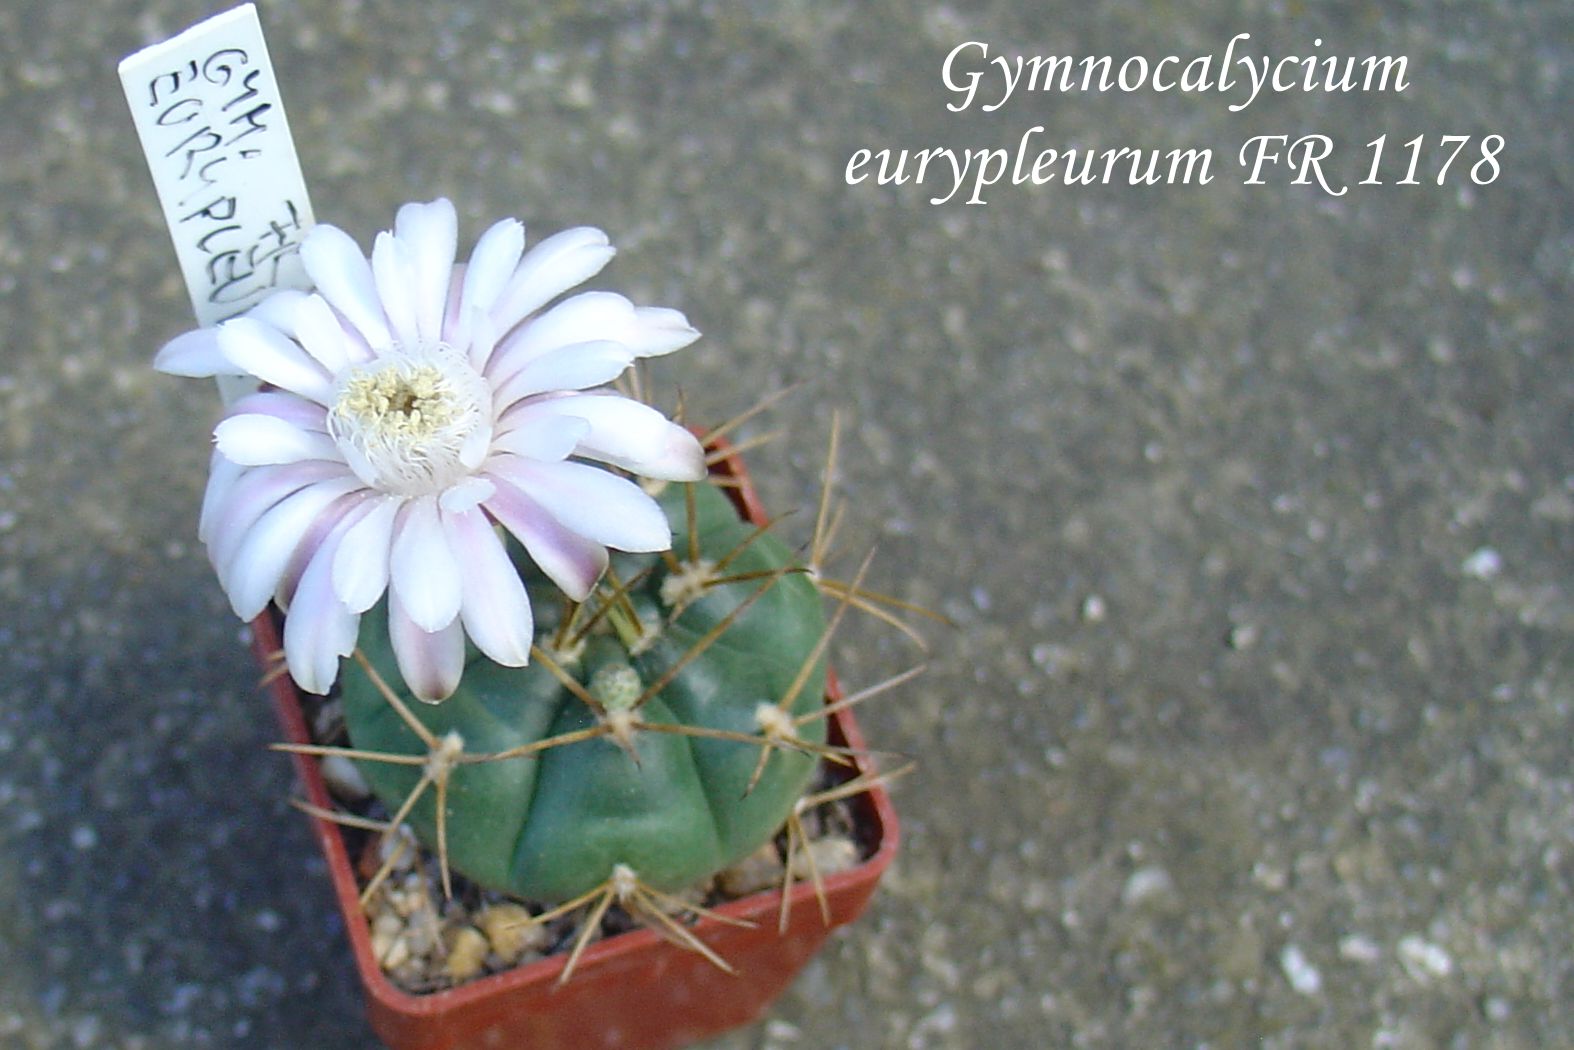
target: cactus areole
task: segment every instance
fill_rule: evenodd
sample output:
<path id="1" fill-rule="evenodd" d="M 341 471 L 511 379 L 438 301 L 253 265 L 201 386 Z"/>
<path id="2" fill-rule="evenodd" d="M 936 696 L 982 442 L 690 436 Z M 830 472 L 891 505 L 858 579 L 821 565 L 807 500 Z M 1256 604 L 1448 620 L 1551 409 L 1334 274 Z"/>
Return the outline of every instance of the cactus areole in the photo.
<path id="1" fill-rule="evenodd" d="M 823 702 L 826 670 L 817 650 L 826 624 L 820 592 L 786 545 L 740 521 L 729 499 L 712 484 L 671 485 L 658 497 L 675 534 L 671 554 L 616 555 L 609 577 L 562 630 L 562 599 L 524 557 L 515 557 L 537 611 L 536 640 L 545 655 L 520 668 L 500 666 L 471 648 L 458 690 L 437 705 L 414 702 L 401 685 L 384 616 L 368 616 L 362 623 L 360 648 L 383 681 L 405 696 L 407 709 L 438 738 L 462 740 L 464 755 L 448 776 L 443 834 L 449 866 L 482 886 L 543 902 L 569 901 L 607 883 L 621 864 L 654 889 L 671 892 L 691 886 L 754 851 L 779 831 L 815 771 L 814 755 L 766 743 L 769 738 L 824 743 L 824 719 L 811 717 Z M 345 719 L 353 748 L 425 758 L 429 751 L 358 663 L 346 660 L 341 677 Z M 423 766 L 364 760 L 360 767 L 384 804 L 396 811 L 421 781 Z M 633 724 L 621 743 L 610 733 L 496 761 L 466 761 L 469 757 L 506 752 L 620 719 Z M 407 819 L 432 850 L 439 848 L 435 792 L 427 790 Z M 570 689 L 547 664 L 549 660 L 583 687 Z M 612 597 L 614 581 L 627 583 L 626 600 Z M 765 747 L 769 758 L 750 789 Z"/>

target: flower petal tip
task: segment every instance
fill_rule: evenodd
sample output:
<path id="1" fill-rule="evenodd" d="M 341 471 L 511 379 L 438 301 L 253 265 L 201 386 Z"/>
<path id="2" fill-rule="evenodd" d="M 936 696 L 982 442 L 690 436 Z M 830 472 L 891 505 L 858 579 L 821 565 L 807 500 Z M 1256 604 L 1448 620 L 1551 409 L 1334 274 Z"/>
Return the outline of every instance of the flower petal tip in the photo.
<path id="1" fill-rule="evenodd" d="M 230 362 L 220 346 L 217 329 L 209 327 L 186 332 L 165 343 L 154 357 L 153 365 L 156 370 L 169 374 L 185 377 L 202 378 L 218 375 L 244 375 L 246 370 Z"/>
<path id="2" fill-rule="evenodd" d="M 635 312 L 638 333 L 633 348 L 639 357 L 662 356 L 691 345 L 700 338 L 701 333 L 690 324 L 683 313 L 675 309 L 656 307 L 638 307 Z"/>

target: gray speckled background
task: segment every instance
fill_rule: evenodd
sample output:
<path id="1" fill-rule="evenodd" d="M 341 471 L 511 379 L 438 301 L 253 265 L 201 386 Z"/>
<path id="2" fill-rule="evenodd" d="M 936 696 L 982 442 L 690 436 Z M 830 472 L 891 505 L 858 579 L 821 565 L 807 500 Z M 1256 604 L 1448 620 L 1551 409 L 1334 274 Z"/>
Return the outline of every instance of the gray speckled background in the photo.
<path id="1" fill-rule="evenodd" d="M 1574 1041 L 1574 797 L 1570 737 L 1574 462 L 1570 441 L 1574 19 L 1563 0 L 1435 3 L 1232 2 L 1203 17 L 1178 4 L 791 2 L 264 3 L 262 11 L 318 215 L 368 239 L 405 199 L 452 195 L 469 234 L 508 214 L 540 233 L 583 222 L 605 227 L 622 253 L 599 284 L 684 310 L 709 337 L 661 368 L 700 420 L 719 420 L 787 381 L 805 384 L 767 423 L 793 435 L 753 457 L 774 507 L 809 498 L 832 412 L 847 417 L 848 550 L 879 541 L 878 586 L 951 615 L 922 684 L 868 709 L 872 738 L 923 763 L 898 789 L 907 846 L 870 915 L 815 962 L 767 1023 L 720 1042 L 722 1048 L 1223 1047 L 1533 1048 Z M 190 322 L 172 255 L 113 70 L 118 58 L 209 13 L 200 3 L 24 2 L 0 10 L 0 857 L 0 1047 L 371 1047 L 307 826 L 284 803 L 292 785 L 247 654 L 193 534 L 215 404 L 206 385 L 154 375 L 151 352 Z M 1413 84 L 1403 95 L 1282 94 L 1232 115 L 1216 94 L 1019 97 L 994 115 L 946 113 L 940 61 L 969 38 L 1032 54 L 1210 54 L 1247 31 L 1259 53 L 1406 54 Z M 986 206 L 928 205 L 928 187 L 845 186 L 841 167 L 856 147 L 1008 146 L 1037 123 L 1045 146 L 1213 146 L 1220 176 L 1209 187 L 995 187 Z M 1332 134 L 1346 182 L 1364 175 L 1366 141 L 1460 134 L 1506 136 L 1496 183 L 1359 187 L 1337 200 L 1306 186 L 1243 186 L 1232 155 L 1250 133 Z M 899 639 L 859 621 L 836 659 L 854 683 L 896 672 L 911 658 Z"/>

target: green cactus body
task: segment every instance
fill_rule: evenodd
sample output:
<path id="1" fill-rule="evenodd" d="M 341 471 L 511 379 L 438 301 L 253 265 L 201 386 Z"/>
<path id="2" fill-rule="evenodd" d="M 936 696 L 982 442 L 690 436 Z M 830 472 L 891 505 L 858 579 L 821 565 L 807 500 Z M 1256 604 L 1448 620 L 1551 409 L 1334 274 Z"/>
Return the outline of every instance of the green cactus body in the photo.
<path id="1" fill-rule="evenodd" d="M 581 896 L 606 882 L 617 864 L 627 865 L 646 885 L 668 892 L 685 888 L 749 854 L 779 830 L 815 770 L 814 756 L 776 748 L 753 791 L 746 790 L 760 756 L 760 744 L 638 729 L 631 739 L 638 761 L 607 736 L 549 748 L 531 756 L 454 767 L 447 786 L 446 841 L 450 865 L 479 884 L 535 900 L 554 902 Z M 781 703 L 814 653 L 826 623 L 818 589 L 804 573 L 784 574 L 636 711 L 639 721 L 758 735 L 760 705 Z M 710 586 L 674 607 L 663 600 L 663 584 L 673 577 L 666 560 L 653 555 L 617 555 L 613 569 L 623 581 L 652 570 L 628 595 L 641 621 L 660 630 L 630 649 L 604 625 L 565 670 L 593 690 L 621 681 L 624 695 L 659 681 L 777 570 L 799 565 L 785 545 L 769 534 L 757 537 L 727 562 L 725 574 L 762 577 Z M 537 660 L 522 669 L 498 666 L 472 650 L 459 690 L 437 706 L 406 699 L 406 707 L 439 738 L 456 731 L 468 755 L 502 752 L 597 724 L 598 715 Z M 341 678 L 346 725 L 355 749 L 424 757 L 428 751 L 355 661 L 345 661 Z M 694 485 L 693 516 L 700 560 L 715 562 L 739 546 L 752 532 L 718 488 Z M 378 795 L 395 810 L 418 784 L 422 767 L 363 760 L 361 767 Z M 385 618 L 375 612 L 363 619 L 360 647 L 386 683 L 399 688 Z M 550 584 L 525 564 L 541 644 L 556 630 L 553 613 L 561 604 Z M 660 499 L 673 527 L 675 557 L 687 558 L 689 512 L 683 486 L 669 486 Z M 824 701 L 824 662 L 817 659 L 789 709 L 795 715 L 810 713 Z M 423 841 L 436 848 L 435 792 L 427 790 L 408 818 Z M 798 737 L 811 744 L 824 742 L 824 720 L 815 718 L 798 727 Z"/>

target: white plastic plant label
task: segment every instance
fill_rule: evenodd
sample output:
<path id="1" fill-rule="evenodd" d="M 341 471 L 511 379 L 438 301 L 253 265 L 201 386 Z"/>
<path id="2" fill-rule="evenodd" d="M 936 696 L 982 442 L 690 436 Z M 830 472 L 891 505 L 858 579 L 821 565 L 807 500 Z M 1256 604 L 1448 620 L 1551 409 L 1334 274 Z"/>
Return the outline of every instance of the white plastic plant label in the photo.
<path id="1" fill-rule="evenodd" d="M 150 46 L 124 59 L 118 69 L 199 324 L 208 325 L 238 314 L 277 289 L 310 287 L 299 257 L 300 241 L 314 220 L 279 90 L 254 6 L 246 4 L 213 17 L 164 42 Z"/>

